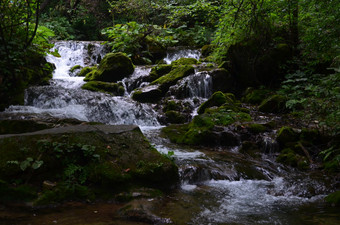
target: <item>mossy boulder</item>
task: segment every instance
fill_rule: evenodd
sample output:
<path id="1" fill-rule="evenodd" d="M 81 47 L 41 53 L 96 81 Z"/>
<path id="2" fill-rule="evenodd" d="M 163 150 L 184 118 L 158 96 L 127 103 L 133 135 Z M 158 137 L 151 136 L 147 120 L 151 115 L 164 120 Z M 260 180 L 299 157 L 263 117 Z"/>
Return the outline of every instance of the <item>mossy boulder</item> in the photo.
<path id="1" fill-rule="evenodd" d="M 168 91 L 169 87 L 176 84 L 178 80 L 180 80 L 187 76 L 194 73 L 195 71 L 193 66 L 189 65 L 182 65 L 174 68 L 167 74 L 155 80 L 150 84 L 155 85 L 160 85 L 160 88 L 164 94 Z"/>
<path id="2" fill-rule="evenodd" d="M 277 162 L 285 164 L 290 166 L 295 167 L 301 170 L 305 170 L 309 168 L 309 163 L 307 158 L 298 154 L 293 150 L 289 148 L 285 148 L 287 149 L 282 150 L 276 160 Z"/>
<path id="3" fill-rule="evenodd" d="M 287 100 L 284 96 L 278 95 L 274 95 L 264 100 L 263 101 L 259 107 L 259 111 L 267 113 L 281 113 L 286 111 L 287 110 L 286 105 L 286 100 Z"/>
<path id="4" fill-rule="evenodd" d="M 162 90 L 161 90 L 159 85 L 151 85 L 135 90 L 132 94 L 132 99 L 136 101 L 145 103 L 148 102 L 150 103 L 159 101 L 161 98 L 162 97 L 164 96 Z"/>
<path id="5" fill-rule="evenodd" d="M 217 92 L 216 92 L 205 102 L 198 108 L 198 114 L 203 114 L 206 109 L 211 107 L 216 106 L 218 107 L 222 105 L 228 101 L 228 102 L 232 102 L 233 101 L 229 98 L 225 96 L 225 94 L 220 91 L 219 91 Z"/>
<path id="6" fill-rule="evenodd" d="M 242 112 L 235 112 L 225 108 L 222 106 L 218 108 L 212 108 L 205 111 L 205 113 L 195 116 L 193 120 L 188 124 L 177 126 L 169 126 L 161 131 L 173 142 L 181 144 L 196 145 L 205 145 L 209 146 L 214 145 L 221 145 L 230 146 L 237 145 L 239 142 L 238 138 L 236 134 L 225 128 L 229 125 L 237 121 L 242 122 L 251 120 L 250 115 L 246 113 Z"/>
<path id="7" fill-rule="evenodd" d="M 270 90 L 266 89 L 255 89 L 250 87 L 246 89 L 245 95 L 242 99 L 243 102 L 253 104 L 260 104 L 267 98 L 270 93 Z"/>
<path id="8" fill-rule="evenodd" d="M 266 126 L 262 124 L 259 124 L 254 123 L 247 125 L 247 128 L 251 133 L 256 134 L 266 132 L 268 130 Z"/>
<path id="9" fill-rule="evenodd" d="M 134 66 L 130 58 L 123 53 L 107 53 L 101 61 L 99 65 L 97 70 L 89 77 L 89 80 L 94 81 L 115 82 L 121 80 L 134 72 Z"/>
<path id="10" fill-rule="evenodd" d="M 168 74 L 172 69 L 172 65 L 166 64 L 162 64 L 152 67 L 152 68 L 149 75 L 146 80 L 146 81 L 151 82 L 159 78 L 164 75 Z"/>
<path id="11" fill-rule="evenodd" d="M 334 205 L 339 206 L 340 206 L 340 192 L 339 190 L 335 192 L 330 194 L 326 197 L 325 196 L 325 201 Z"/>
<path id="12" fill-rule="evenodd" d="M 78 74 L 77 75 L 77 76 L 82 77 L 84 77 L 89 73 L 96 69 L 96 67 L 86 67 L 82 68 Z"/>
<path id="13" fill-rule="evenodd" d="M 292 143 L 298 141 L 300 137 L 300 134 L 293 129 L 294 128 L 283 126 L 278 132 L 277 138 L 276 139 L 282 147 L 283 146 L 284 146 L 288 144 L 288 143 Z"/>
<path id="14" fill-rule="evenodd" d="M 171 65 L 175 66 L 178 65 L 176 66 L 181 65 L 189 65 L 198 64 L 198 61 L 194 58 L 181 58 L 177 60 L 176 60 L 171 63 Z"/>
<path id="15" fill-rule="evenodd" d="M 81 72 L 82 66 L 78 65 L 74 65 L 76 66 L 71 67 L 69 71 L 69 73 L 71 76 L 75 76 L 80 70 Z"/>
<path id="16" fill-rule="evenodd" d="M 33 189 L 28 196 L 36 199 L 36 203 L 47 204 L 65 200 L 78 199 L 88 199 L 109 197 L 123 190 L 128 191 L 129 187 L 144 186 L 166 190 L 178 182 L 178 170 L 175 164 L 166 157 L 157 152 L 145 138 L 137 126 L 129 125 L 112 126 L 108 125 L 78 125 L 44 130 L 36 132 L 17 135 L 0 135 L 0 192 L 0 196 L 8 195 L 8 189 L 12 190 L 15 196 L 15 188 L 24 184 L 29 186 Z M 47 182 L 55 184 L 42 189 Z M 37 200 L 36 197 L 38 192 L 42 192 Z"/>
<path id="17" fill-rule="evenodd" d="M 125 91 L 124 86 L 120 83 L 113 83 L 98 81 L 90 81 L 86 83 L 80 88 L 87 90 L 98 92 L 108 93 L 117 96 L 123 96 Z"/>
<path id="18" fill-rule="evenodd" d="M 186 120 L 185 116 L 179 112 L 177 112 L 179 111 L 169 110 L 165 112 L 166 122 L 172 124 L 181 124 L 185 122 Z"/>
<path id="19" fill-rule="evenodd" d="M 16 134 L 30 132 L 41 130 L 49 128 L 52 128 L 52 126 L 48 124 L 39 122 L 32 120 L 0 120 L 0 135 L 3 134 Z"/>

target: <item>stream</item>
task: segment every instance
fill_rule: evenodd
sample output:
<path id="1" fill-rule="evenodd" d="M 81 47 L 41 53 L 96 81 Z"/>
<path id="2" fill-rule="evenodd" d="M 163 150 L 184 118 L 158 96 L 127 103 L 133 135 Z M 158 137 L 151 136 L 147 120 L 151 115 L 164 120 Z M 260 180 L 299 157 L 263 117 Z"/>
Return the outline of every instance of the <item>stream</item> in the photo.
<path id="1" fill-rule="evenodd" d="M 159 152 L 166 154 L 173 152 L 174 159 L 179 168 L 181 183 L 180 187 L 172 192 L 161 201 L 155 214 L 163 218 L 168 218 L 175 224 L 207 225 L 224 224 L 340 224 L 340 217 L 339 208 L 326 205 L 323 199 L 329 192 L 330 179 L 317 172 L 309 173 L 288 167 L 275 162 L 275 149 L 277 145 L 273 137 L 273 133 L 268 132 L 261 136 L 263 144 L 263 152 L 260 157 L 255 158 L 239 153 L 239 146 L 233 147 L 218 147 L 214 148 L 179 146 L 161 137 L 160 130 L 163 125 L 156 105 L 136 102 L 130 96 L 133 89 L 147 85 L 147 83 L 139 82 L 140 78 L 149 74 L 151 66 L 136 66 L 135 71 L 131 76 L 121 81 L 126 89 L 124 96 L 114 97 L 108 94 L 83 90 L 79 87 L 84 84 L 83 77 L 76 77 L 68 70 L 76 65 L 87 66 L 96 65 L 106 53 L 105 48 L 99 42 L 60 41 L 55 43 L 55 47 L 61 55 L 60 59 L 48 54 L 47 60 L 56 66 L 50 86 L 43 86 L 31 87 L 25 91 L 25 106 L 10 106 L 5 113 L 24 117 L 33 114 L 40 116 L 51 116 L 57 118 L 72 118 L 84 121 L 99 122 L 107 124 L 135 124 L 139 126 L 145 135 Z M 197 72 L 178 82 L 169 92 L 169 98 L 177 99 L 171 95 L 173 89 L 186 88 L 186 96 L 179 99 L 192 109 L 191 116 L 195 115 L 198 106 L 212 94 L 211 88 L 212 82 L 208 72 L 204 71 Z M 68 210 L 56 209 L 44 213 L 46 220 L 39 224 L 84 224 L 79 220 L 71 220 L 87 213 L 87 207 L 91 212 L 98 211 L 109 212 L 110 205 L 106 204 L 91 206 L 68 206 Z M 164 60 L 168 63 L 179 58 L 186 57 L 200 58 L 200 52 L 196 50 L 180 50 L 170 52 Z M 125 224 L 124 222 L 109 222 L 111 217 L 103 213 L 102 220 L 98 219 L 93 223 L 88 220 L 88 224 Z M 23 213 L 23 220 L 13 224 L 38 224 L 35 220 Z M 266 122 L 268 117 L 260 117 L 257 122 Z M 62 218 L 58 221 L 55 217 Z"/>

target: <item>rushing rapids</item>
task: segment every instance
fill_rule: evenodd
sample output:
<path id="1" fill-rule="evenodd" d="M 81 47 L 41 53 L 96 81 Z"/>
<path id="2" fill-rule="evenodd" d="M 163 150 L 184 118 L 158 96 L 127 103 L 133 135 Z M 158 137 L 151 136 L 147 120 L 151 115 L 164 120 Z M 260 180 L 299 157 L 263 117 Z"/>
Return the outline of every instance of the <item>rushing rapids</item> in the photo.
<path id="1" fill-rule="evenodd" d="M 137 67 L 132 75 L 122 81 L 126 91 L 125 95 L 121 97 L 116 97 L 106 94 L 87 91 L 80 88 L 84 82 L 83 78 L 71 76 L 69 72 L 70 68 L 76 65 L 87 66 L 96 65 L 105 54 L 105 47 L 99 43 L 63 41 L 55 43 L 55 49 L 61 54 L 60 58 L 49 55 L 46 59 L 57 66 L 50 86 L 31 87 L 26 91 L 25 106 L 11 106 L 5 112 L 9 114 L 46 114 L 59 118 L 73 118 L 85 121 L 93 121 L 108 124 L 135 124 L 141 126 L 145 135 L 161 153 L 167 154 L 174 153 L 174 159 L 180 169 L 181 187 L 170 195 L 160 212 L 161 216 L 168 217 L 176 224 L 305 224 L 317 224 L 324 217 L 330 217 L 332 221 L 338 221 L 338 217 L 331 211 L 323 207 L 322 200 L 327 192 L 327 182 L 315 176 L 294 170 L 283 166 L 275 162 L 272 156 L 276 152 L 277 144 L 272 138 L 273 133 L 266 133 L 262 136 L 263 152 L 262 157 L 258 159 L 247 157 L 238 152 L 239 147 L 213 149 L 180 147 L 160 137 L 160 124 L 157 113 L 152 104 L 144 104 L 133 101 L 130 96 L 133 89 L 147 85 L 141 78 L 149 74 L 151 67 Z M 190 102 L 195 106 L 193 99 L 207 99 L 212 93 L 212 81 L 208 72 L 202 71 L 189 76 L 181 80 L 169 90 L 169 94 L 175 98 Z M 182 57 L 191 57 L 199 59 L 200 55 L 199 51 L 193 50 L 187 51 L 182 50 L 169 53 L 165 59 L 167 63 Z M 315 213 L 320 213 L 314 220 L 305 222 L 306 217 Z M 180 95 L 175 91 L 179 89 L 183 90 Z M 258 118 L 259 122 L 267 118 Z"/>

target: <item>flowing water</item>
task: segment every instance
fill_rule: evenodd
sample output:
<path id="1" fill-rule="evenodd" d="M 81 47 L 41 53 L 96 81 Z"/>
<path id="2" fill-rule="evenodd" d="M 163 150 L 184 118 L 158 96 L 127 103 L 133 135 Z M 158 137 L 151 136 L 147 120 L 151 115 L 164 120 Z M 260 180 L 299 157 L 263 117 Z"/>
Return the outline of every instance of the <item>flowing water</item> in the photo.
<path id="1" fill-rule="evenodd" d="M 24 106 L 10 106 L 5 113 L 14 114 L 45 114 L 59 118 L 73 118 L 85 121 L 94 121 L 109 124 L 138 124 L 146 136 L 160 152 L 166 154 L 173 152 L 175 161 L 179 168 L 181 180 L 180 188 L 167 196 L 158 211 L 159 216 L 169 218 L 176 224 L 193 224 L 197 225 L 222 224 L 340 224 L 340 216 L 336 208 L 329 207 L 323 203 L 323 199 L 329 192 L 331 180 L 316 173 L 305 173 L 281 165 L 275 162 L 276 143 L 272 137 L 273 133 L 267 133 L 262 136 L 263 152 L 260 157 L 252 158 L 238 152 L 240 145 L 232 148 L 192 148 L 175 145 L 160 136 L 161 125 L 158 119 L 159 115 L 152 104 L 144 104 L 133 101 L 130 96 L 133 89 L 147 85 L 142 78 L 148 75 L 151 67 L 136 67 L 135 73 L 121 81 L 127 90 L 123 97 L 116 97 L 106 94 L 87 91 L 80 88 L 84 82 L 83 78 L 75 77 L 68 70 L 75 65 L 87 66 L 96 65 L 105 53 L 105 48 L 99 43 L 62 41 L 54 44 L 62 58 L 47 56 L 48 61 L 55 64 L 56 68 L 50 86 L 30 87 L 26 92 Z M 169 97 L 189 102 L 193 108 L 211 95 L 212 80 L 208 72 L 198 72 L 180 81 L 169 90 Z M 200 55 L 198 50 L 181 50 L 169 53 L 165 59 L 167 63 L 182 57 L 191 57 L 199 59 Z M 260 122 L 267 118 L 257 118 Z"/>

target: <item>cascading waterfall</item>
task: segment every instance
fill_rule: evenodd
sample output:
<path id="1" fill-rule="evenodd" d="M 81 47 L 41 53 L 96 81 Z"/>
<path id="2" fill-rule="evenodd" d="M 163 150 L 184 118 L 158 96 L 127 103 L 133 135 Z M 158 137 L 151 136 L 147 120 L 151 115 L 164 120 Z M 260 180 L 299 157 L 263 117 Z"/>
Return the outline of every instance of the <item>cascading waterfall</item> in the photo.
<path id="1" fill-rule="evenodd" d="M 179 168 L 182 183 L 181 188 L 172 199 L 178 199 L 180 205 L 189 199 L 199 205 L 199 212 L 192 213 L 191 218 L 186 224 L 204 225 L 219 224 L 300 224 L 293 221 L 299 212 L 300 207 L 306 204 L 320 201 L 327 190 L 325 183 L 317 181 L 302 172 L 294 171 L 279 164 L 269 157 L 277 151 L 277 144 L 268 132 L 262 138 L 263 152 L 268 153 L 257 159 L 250 158 L 238 153 L 238 147 L 231 149 L 219 149 L 212 151 L 207 151 L 203 148 L 196 148 L 180 147 L 160 137 L 159 123 L 157 119 L 157 114 L 153 109 L 151 104 L 142 104 L 131 100 L 129 95 L 133 89 L 149 84 L 143 82 L 143 78 L 149 74 L 151 67 L 136 67 L 135 72 L 129 77 L 121 80 L 126 90 L 125 97 L 116 97 L 106 94 L 87 91 L 80 88 L 84 82 L 82 78 L 70 76 L 69 69 L 75 65 L 86 66 L 96 65 L 105 54 L 105 47 L 97 42 L 84 42 L 62 41 L 56 43 L 52 50 L 57 49 L 61 57 L 47 56 L 48 61 L 55 64 L 56 68 L 50 86 L 30 87 L 26 92 L 25 106 L 12 106 L 7 109 L 6 113 L 34 113 L 41 114 L 46 113 L 58 118 L 74 118 L 84 121 L 94 121 L 109 124 L 136 124 L 140 126 L 147 137 L 160 152 L 166 154 L 173 152 L 175 161 Z M 212 93 L 212 80 L 208 72 L 198 72 L 183 79 L 170 89 L 169 94 L 177 99 L 190 100 L 194 98 L 207 99 Z M 196 50 L 181 50 L 168 54 L 164 61 L 168 63 L 179 58 L 188 57 L 199 59 L 200 53 Z M 184 209 L 189 211 L 190 207 Z M 185 196 L 185 200 L 180 200 Z"/>
<path id="2" fill-rule="evenodd" d="M 83 121 L 94 121 L 109 124 L 136 124 L 142 126 L 159 126 L 157 119 L 157 115 L 151 106 L 133 101 L 127 96 L 123 97 L 114 97 L 108 94 L 91 92 L 80 88 L 84 83 L 83 77 L 72 77 L 69 72 L 70 68 L 77 65 L 84 66 L 91 66 L 96 65 L 105 54 L 105 47 L 97 42 L 65 41 L 56 42 L 54 47 L 51 51 L 57 50 L 61 57 L 57 57 L 50 55 L 47 56 L 47 61 L 55 64 L 56 68 L 53 74 L 53 78 L 49 86 L 32 87 L 25 91 L 25 106 L 11 106 L 5 111 L 12 113 L 26 113 L 47 114 L 59 118 L 74 118 Z M 148 70 L 137 68 L 131 79 L 147 74 Z"/>

